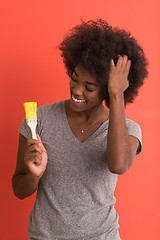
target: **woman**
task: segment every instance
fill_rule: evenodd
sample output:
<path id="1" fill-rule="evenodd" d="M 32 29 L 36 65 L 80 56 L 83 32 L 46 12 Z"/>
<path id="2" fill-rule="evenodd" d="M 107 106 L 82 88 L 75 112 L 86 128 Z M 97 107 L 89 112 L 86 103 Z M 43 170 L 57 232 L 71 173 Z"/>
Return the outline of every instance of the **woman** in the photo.
<path id="1" fill-rule="evenodd" d="M 147 62 L 142 49 L 131 35 L 124 30 L 112 29 L 105 21 L 101 20 L 84 22 L 72 29 L 59 46 L 67 72 L 71 79 L 70 86 L 71 98 L 68 100 L 42 106 L 38 108 L 38 121 L 37 134 L 38 140 L 31 139 L 30 131 L 24 120 L 20 128 L 19 146 L 16 169 L 13 178 L 13 187 L 15 195 L 22 200 L 31 195 L 37 190 L 36 202 L 29 218 L 28 234 L 30 239 L 79 240 L 119 240 L 119 234 L 118 215 L 114 209 L 115 199 L 113 195 L 116 185 L 118 173 L 123 175 L 132 164 L 136 155 L 141 152 L 141 131 L 139 125 L 133 121 L 125 118 L 125 105 L 133 101 L 147 74 Z M 104 100 L 109 110 L 103 105 Z"/>

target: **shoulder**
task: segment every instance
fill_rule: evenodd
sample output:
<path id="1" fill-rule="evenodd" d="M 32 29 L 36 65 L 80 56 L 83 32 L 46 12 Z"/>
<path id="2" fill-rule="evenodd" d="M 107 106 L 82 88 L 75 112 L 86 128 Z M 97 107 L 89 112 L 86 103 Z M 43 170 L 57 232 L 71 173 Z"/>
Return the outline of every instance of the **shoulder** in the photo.
<path id="1" fill-rule="evenodd" d="M 37 108 L 39 112 L 40 111 L 43 112 L 44 111 L 45 112 L 60 108 L 61 108 L 64 103 L 64 101 L 59 101 L 61 102 L 54 102 L 56 103 L 42 105 Z"/>
<path id="2" fill-rule="evenodd" d="M 59 112 L 62 111 L 63 105 L 64 105 L 64 101 L 59 101 L 61 102 L 58 102 L 50 104 L 43 105 L 38 107 L 37 110 L 37 114 L 38 118 L 39 118 L 50 115 L 51 114 L 55 114 L 55 112 Z"/>
<path id="3" fill-rule="evenodd" d="M 58 127 L 60 122 L 63 117 L 64 113 L 64 110 L 65 102 L 63 101 L 60 102 L 55 102 L 57 103 L 43 105 L 39 107 L 38 106 L 37 113 L 37 131 L 42 139 L 43 139 L 44 135 L 48 135 L 49 131 L 51 131 L 51 129 L 54 129 L 54 132 L 57 125 Z"/>
<path id="4" fill-rule="evenodd" d="M 130 119 L 126 118 L 126 124 L 128 129 L 131 130 L 136 131 L 140 131 L 141 133 L 141 128 L 139 124 L 136 122 Z"/>
<path id="5" fill-rule="evenodd" d="M 139 143 L 139 149 L 138 147 L 137 154 L 139 154 L 141 152 L 142 148 L 142 133 L 140 125 L 136 122 L 130 119 L 126 119 L 126 124 L 128 129 L 128 133 L 131 137 L 132 136 L 136 137 L 139 141 L 140 145 Z"/>

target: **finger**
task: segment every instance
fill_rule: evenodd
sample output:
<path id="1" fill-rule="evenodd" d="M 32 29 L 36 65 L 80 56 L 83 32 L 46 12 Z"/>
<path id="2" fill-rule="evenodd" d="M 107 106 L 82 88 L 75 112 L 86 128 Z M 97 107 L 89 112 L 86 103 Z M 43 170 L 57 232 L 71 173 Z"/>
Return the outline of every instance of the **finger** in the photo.
<path id="1" fill-rule="evenodd" d="M 44 147 L 40 137 L 37 133 L 36 136 L 37 134 L 38 144 L 41 149 L 41 150 L 46 152 L 46 149 Z"/>
<path id="2" fill-rule="evenodd" d="M 130 70 L 131 64 L 131 60 L 128 60 L 126 66 L 126 74 L 128 75 Z"/>
<path id="3" fill-rule="evenodd" d="M 129 86 L 129 81 L 127 81 L 127 86 L 125 90 L 127 90 Z"/>
<path id="4" fill-rule="evenodd" d="M 40 134 L 36 134 L 38 142 L 39 143 L 43 144 L 42 143 L 41 139 L 39 135 Z"/>
<path id="5" fill-rule="evenodd" d="M 37 165 L 41 165 L 40 164 L 42 160 L 41 154 L 37 152 L 32 153 L 34 152 L 27 154 L 27 157 L 25 158 L 25 162 L 27 165 L 34 162 L 37 162 Z"/>
<path id="6" fill-rule="evenodd" d="M 39 142 L 37 140 L 33 139 L 27 139 L 27 145 L 29 146 L 33 144 L 37 144 Z"/>
<path id="7" fill-rule="evenodd" d="M 126 68 L 128 60 L 128 56 L 124 55 L 122 58 L 122 64 L 121 66 L 124 70 Z"/>
<path id="8" fill-rule="evenodd" d="M 112 58 L 110 62 L 110 67 L 113 68 L 115 67 L 114 60 Z"/>
<path id="9" fill-rule="evenodd" d="M 120 69 L 122 65 L 123 59 L 123 57 L 119 55 L 118 58 L 117 64 L 116 67 L 118 69 Z"/>
<path id="10" fill-rule="evenodd" d="M 35 165 L 36 163 L 36 166 L 39 166 L 41 164 L 42 160 L 41 155 L 36 154 L 34 157 L 34 161 L 33 161 Z"/>
<path id="11" fill-rule="evenodd" d="M 41 159 L 36 156 L 34 158 L 30 159 L 31 160 L 26 162 L 26 163 L 28 166 L 32 166 L 34 163 L 36 166 L 40 166 L 41 164 Z"/>
<path id="12" fill-rule="evenodd" d="M 28 149 L 30 152 L 37 152 L 42 153 L 42 150 L 40 146 L 38 145 L 40 144 L 33 144 L 29 146 Z"/>

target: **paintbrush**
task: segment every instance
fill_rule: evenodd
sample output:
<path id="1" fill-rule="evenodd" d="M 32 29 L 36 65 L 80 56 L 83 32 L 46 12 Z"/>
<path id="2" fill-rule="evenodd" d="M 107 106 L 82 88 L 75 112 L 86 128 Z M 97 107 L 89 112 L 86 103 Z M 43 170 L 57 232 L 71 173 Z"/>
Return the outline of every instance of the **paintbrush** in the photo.
<path id="1" fill-rule="evenodd" d="M 26 122 L 30 129 L 32 134 L 32 138 L 37 140 L 36 132 L 37 120 L 37 102 L 26 102 L 25 101 L 24 106 L 26 117 Z"/>

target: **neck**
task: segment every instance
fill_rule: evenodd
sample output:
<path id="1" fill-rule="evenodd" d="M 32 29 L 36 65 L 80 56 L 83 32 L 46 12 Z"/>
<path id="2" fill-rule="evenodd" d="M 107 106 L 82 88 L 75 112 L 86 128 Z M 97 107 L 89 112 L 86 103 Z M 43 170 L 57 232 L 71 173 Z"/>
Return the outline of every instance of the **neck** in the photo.
<path id="1" fill-rule="evenodd" d="M 83 122 L 91 122 L 98 119 L 103 115 L 104 111 L 104 107 L 102 103 L 99 105 L 95 107 L 85 111 L 77 112 L 70 108 L 69 103 L 69 101 L 67 101 L 66 104 L 67 113 L 71 116 L 72 114 L 74 118 L 76 114 L 77 119 L 80 119 L 82 123 Z"/>
<path id="2" fill-rule="evenodd" d="M 78 118 L 82 119 L 82 121 L 88 122 L 98 119 L 103 113 L 104 108 L 102 104 L 94 108 L 89 110 L 90 111 L 79 112 L 75 112 L 75 114 L 76 114 Z"/>

